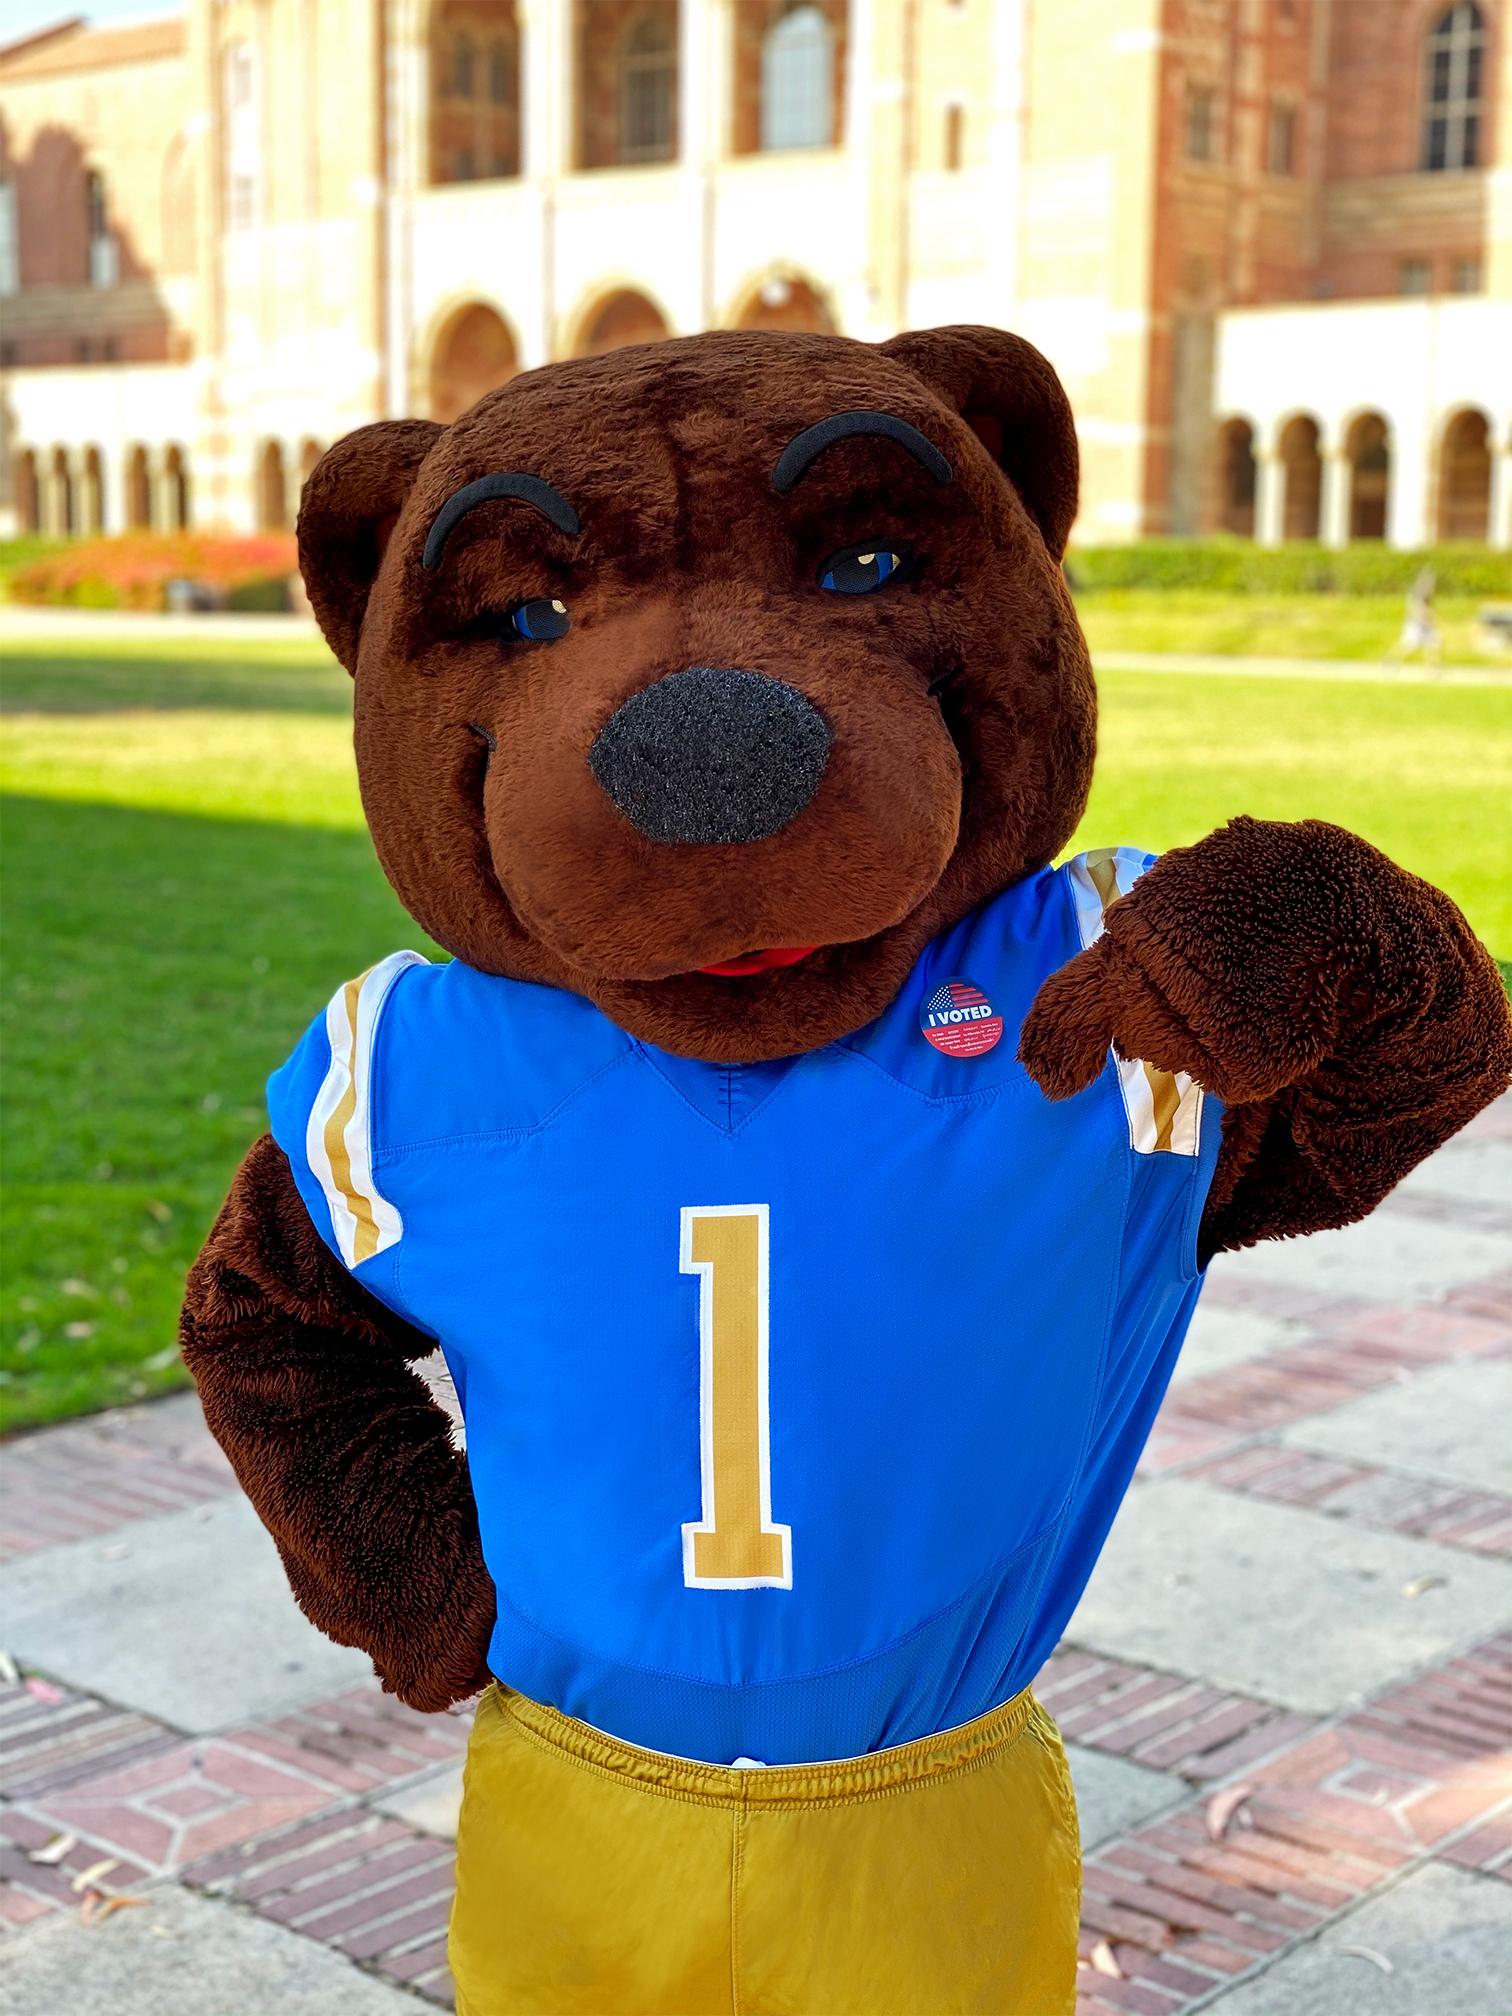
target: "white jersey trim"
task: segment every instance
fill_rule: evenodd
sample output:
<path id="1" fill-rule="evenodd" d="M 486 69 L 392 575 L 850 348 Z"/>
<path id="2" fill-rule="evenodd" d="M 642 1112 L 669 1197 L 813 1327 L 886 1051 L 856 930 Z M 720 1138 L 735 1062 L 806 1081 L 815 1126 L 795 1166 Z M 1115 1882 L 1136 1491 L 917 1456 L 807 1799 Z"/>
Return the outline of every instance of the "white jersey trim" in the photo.
<path id="1" fill-rule="evenodd" d="M 1166 1153 L 1196 1157 L 1201 1143 L 1202 1088 L 1187 1074 L 1162 1071 L 1139 1060 L 1122 1059 L 1113 1052 L 1128 1121 L 1130 1147 L 1139 1154 Z M 1083 949 L 1093 944 L 1104 934 L 1106 913 L 1118 899 L 1127 894 L 1149 864 L 1144 853 L 1128 848 L 1090 850 L 1066 864 Z"/>
<path id="2" fill-rule="evenodd" d="M 337 991 L 327 1007 L 325 1020 L 331 1060 L 311 1111 L 306 1130 L 306 1157 L 326 1197 L 340 1254 L 349 1270 L 396 1244 L 404 1234 L 400 1212 L 379 1190 L 373 1175 L 371 1132 L 371 1065 L 379 1018 L 393 983 L 408 966 L 429 963 L 414 951 L 398 951 Z"/>

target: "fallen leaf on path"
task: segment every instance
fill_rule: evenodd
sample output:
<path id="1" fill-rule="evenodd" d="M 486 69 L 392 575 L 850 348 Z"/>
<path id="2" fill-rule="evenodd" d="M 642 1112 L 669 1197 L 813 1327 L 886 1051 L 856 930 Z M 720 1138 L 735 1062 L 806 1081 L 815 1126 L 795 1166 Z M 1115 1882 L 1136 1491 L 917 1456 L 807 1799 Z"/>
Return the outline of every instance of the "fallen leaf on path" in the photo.
<path id="1" fill-rule="evenodd" d="M 1445 1586 L 1449 1580 L 1446 1575 L 1435 1572 L 1429 1572 L 1414 1578 L 1405 1583 L 1402 1588 L 1402 1593 L 1405 1597 L 1414 1598 L 1436 1587 Z"/>
<path id="2" fill-rule="evenodd" d="M 1208 1803 L 1205 1814 L 1206 1830 L 1212 1841 L 1221 1841 L 1234 1818 L 1253 1793 L 1256 1787 L 1249 1783 L 1243 1783 L 1218 1792 Z"/>
<path id="3" fill-rule="evenodd" d="M 34 1864 L 45 1866 L 55 1866 L 61 1863 L 77 1844 L 77 1837 L 68 1833 L 55 1835 L 42 1847 L 30 1853 L 28 1859 Z"/>
<path id="4" fill-rule="evenodd" d="M 1090 1963 L 1093 1970 L 1112 1978 L 1123 1978 L 1123 1971 L 1107 1939 L 1099 1939 L 1093 1947 L 1090 1957 Z"/>
<path id="5" fill-rule="evenodd" d="M 145 1898 L 121 1894 L 110 1895 L 97 1891 L 90 1891 L 85 1898 L 81 1913 L 81 1921 L 87 1926 L 98 1924 L 120 1909 L 145 1907 L 148 1902 Z"/>
<path id="6" fill-rule="evenodd" d="M 1387 1956 L 1368 1946 L 1351 1944 L 1340 1946 L 1339 1950 L 1341 1954 L 1366 1960 L 1387 1975 L 1394 1973 L 1394 1964 Z"/>
<path id="7" fill-rule="evenodd" d="M 118 1858 L 103 1858 L 74 1876 L 71 1883 L 72 1890 L 77 1894 L 98 1886 L 100 1880 L 119 1865 Z"/>

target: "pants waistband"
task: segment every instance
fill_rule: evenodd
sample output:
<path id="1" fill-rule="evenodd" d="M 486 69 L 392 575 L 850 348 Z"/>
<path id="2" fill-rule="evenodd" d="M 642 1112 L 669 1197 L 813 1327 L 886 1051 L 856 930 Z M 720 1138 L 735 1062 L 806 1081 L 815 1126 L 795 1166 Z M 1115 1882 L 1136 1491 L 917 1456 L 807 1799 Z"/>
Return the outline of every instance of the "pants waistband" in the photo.
<path id="1" fill-rule="evenodd" d="M 754 1768 L 716 1765 L 681 1759 L 630 1745 L 496 1683 L 480 1711 L 480 1721 L 491 1703 L 531 1737 L 581 1763 L 652 1792 L 719 1805 L 750 1807 L 815 1802 L 840 1802 L 894 1792 L 983 1764 L 990 1756 L 1018 1740 L 1036 1707 L 1029 1688 L 971 1723 L 890 1749 L 836 1762 Z"/>

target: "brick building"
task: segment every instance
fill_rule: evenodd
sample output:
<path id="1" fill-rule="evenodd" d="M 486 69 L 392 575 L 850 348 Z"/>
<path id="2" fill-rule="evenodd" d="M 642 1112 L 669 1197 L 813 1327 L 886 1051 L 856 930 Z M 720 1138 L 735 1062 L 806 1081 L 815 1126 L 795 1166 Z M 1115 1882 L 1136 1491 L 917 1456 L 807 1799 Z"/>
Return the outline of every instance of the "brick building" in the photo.
<path id="1" fill-rule="evenodd" d="M 1076 404 L 1086 467 L 1082 540 L 1223 528 L 1257 538 L 1512 539 L 1512 55 L 1505 0 L 810 0 L 191 0 L 180 17 L 99 31 L 72 20 L 0 52 L 0 515 L 49 529 L 288 524 L 304 471 L 337 433 L 385 413 L 457 414 L 491 384 L 546 360 L 711 326 L 819 327 L 875 339 L 903 326 L 974 319 L 1021 329 L 1053 357 Z"/>

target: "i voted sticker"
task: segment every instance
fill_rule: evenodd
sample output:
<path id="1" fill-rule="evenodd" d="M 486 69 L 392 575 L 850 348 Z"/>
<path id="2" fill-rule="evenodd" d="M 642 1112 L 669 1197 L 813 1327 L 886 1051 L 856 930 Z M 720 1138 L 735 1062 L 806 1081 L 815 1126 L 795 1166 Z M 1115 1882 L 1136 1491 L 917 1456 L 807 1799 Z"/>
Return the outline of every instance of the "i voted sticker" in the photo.
<path id="1" fill-rule="evenodd" d="M 1004 1022 L 985 993 L 967 978 L 950 978 L 929 996 L 920 1013 L 920 1029 L 928 1041 L 944 1055 L 969 1059 L 990 1052 L 1002 1038 Z"/>

